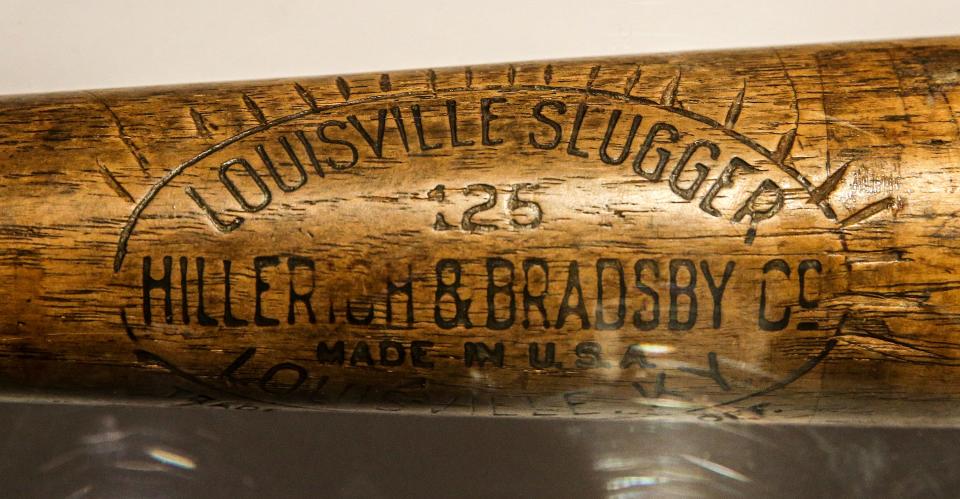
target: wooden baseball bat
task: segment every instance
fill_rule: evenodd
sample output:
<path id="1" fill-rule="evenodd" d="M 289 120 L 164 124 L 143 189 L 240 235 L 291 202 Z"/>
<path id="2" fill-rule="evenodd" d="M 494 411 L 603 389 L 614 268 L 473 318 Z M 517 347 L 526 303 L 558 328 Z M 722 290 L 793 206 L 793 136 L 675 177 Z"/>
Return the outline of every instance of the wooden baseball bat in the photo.
<path id="1" fill-rule="evenodd" d="M 0 389 L 5 399 L 199 405 L 237 409 L 322 408 L 442 414 L 878 423 L 955 424 L 960 413 L 960 224 L 957 220 L 960 150 L 960 37 L 906 41 L 543 62 L 346 76 L 5 97 L 0 102 Z"/>

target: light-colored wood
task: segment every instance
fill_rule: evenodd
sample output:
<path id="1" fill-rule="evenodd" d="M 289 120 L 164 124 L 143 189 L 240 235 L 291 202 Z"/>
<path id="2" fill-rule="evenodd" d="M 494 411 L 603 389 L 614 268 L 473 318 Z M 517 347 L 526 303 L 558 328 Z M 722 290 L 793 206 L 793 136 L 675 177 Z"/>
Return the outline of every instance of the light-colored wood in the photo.
<path id="1" fill-rule="evenodd" d="M 960 184 L 960 38 L 532 63 L 332 77 L 12 97 L 0 100 L 0 375 L 6 399 L 138 402 L 267 410 L 286 407 L 364 409 L 427 414 L 676 418 L 955 424 L 960 413 L 960 298 L 957 188 Z"/>

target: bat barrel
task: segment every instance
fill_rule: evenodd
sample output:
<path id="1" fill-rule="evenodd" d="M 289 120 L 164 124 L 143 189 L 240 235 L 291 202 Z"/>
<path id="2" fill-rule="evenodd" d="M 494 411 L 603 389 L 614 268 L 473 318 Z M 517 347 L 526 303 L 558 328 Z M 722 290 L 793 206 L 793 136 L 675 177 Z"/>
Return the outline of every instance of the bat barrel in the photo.
<path id="1" fill-rule="evenodd" d="M 558 61 L 311 78 L 7 97 L 0 100 L 0 371 L 0 393 L 8 399 L 216 406 L 252 410 L 332 408 L 434 414 L 952 424 L 960 412 L 960 392 L 951 381 L 960 371 L 960 301 L 954 271 L 959 261 L 956 223 L 960 124 L 952 103 L 960 103 L 960 38 Z"/>

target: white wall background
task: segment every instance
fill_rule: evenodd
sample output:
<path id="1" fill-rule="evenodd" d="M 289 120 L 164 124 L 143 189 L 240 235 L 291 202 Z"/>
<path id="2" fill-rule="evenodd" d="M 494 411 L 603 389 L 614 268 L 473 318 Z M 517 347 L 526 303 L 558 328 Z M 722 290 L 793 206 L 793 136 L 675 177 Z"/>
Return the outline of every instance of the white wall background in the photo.
<path id="1" fill-rule="evenodd" d="M 74 1 L 0 0 L 0 94 L 95 88 L 346 73 L 557 58 L 868 39 L 896 38 L 960 34 L 960 0 L 563 0 L 541 1 L 507 0 L 440 1 L 406 0 L 229 0 L 100 0 Z"/>

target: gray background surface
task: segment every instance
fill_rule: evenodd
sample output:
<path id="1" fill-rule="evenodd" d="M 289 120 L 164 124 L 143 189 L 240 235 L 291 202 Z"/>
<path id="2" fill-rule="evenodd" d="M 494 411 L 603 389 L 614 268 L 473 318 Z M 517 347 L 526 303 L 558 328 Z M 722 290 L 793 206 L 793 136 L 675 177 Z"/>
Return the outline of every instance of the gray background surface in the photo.
<path id="1" fill-rule="evenodd" d="M 243 413 L 212 409 L 173 410 L 0 404 L 0 491 L 4 497 L 601 497 L 728 496 L 957 497 L 958 431 L 952 430 L 719 425 L 495 419 L 431 418 L 362 414 Z M 55 2 L 0 0 L 0 94 L 375 71 L 537 59 L 960 34 L 960 3 L 955 0 L 871 1 L 625 1 L 341 2 L 280 1 Z"/>
<path id="2" fill-rule="evenodd" d="M 9 405 L 0 407 L 0 475 L 5 497 L 126 497 L 344 497 L 349 498 L 452 497 L 613 497 L 956 497 L 960 489 L 958 435 L 955 430 L 673 424 L 436 417 L 330 413 L 246 413 L 206 408 L 173 410 Z M 179 456 L 180 465 L 166 464 L 156 457 Z"/>

